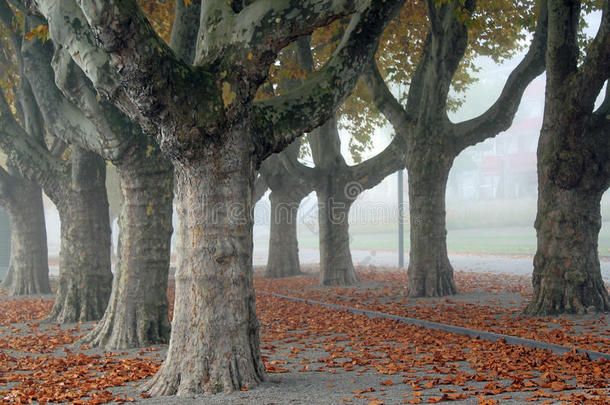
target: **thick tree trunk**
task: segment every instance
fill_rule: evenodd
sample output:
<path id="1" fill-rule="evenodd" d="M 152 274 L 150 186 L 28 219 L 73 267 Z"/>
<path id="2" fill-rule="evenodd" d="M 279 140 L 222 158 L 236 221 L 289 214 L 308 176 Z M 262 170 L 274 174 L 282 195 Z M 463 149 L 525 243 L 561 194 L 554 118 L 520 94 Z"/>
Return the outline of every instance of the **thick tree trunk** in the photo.
<path id="1" fill-rule="evenodd" d="M 176 164 L 178 214 L 180 218 L 179 229 L 182 252 L 178 254 L 179 260 L 175 276 L 176 296 L 170 343 L 166 359 L 156 376 L 143 387 L 154 395 L 229 392 L 256 385 L 266 377 L 259 347 L 259 327 L 256 315 L 252 262 L 252 204 L 254 188 L 255 166 L 248 138 L 241 130 L 229 134 L 223 146 L 206 152 L 201 161 Z"/>
<path id="2" fill-rule="evenodd" d="M 38 185 L 25 181 L 15 182 L 11 190 L 11 195 L 4 205 L 9 217 L 11 233 L 10 262 L 7 275 L 0 286 L 12 296 L 40 294 L 46 294 L 51 292 L 49 283 L 48 270 L 48 254 L 44 212 L 41 189 Z"/>
<path id="3" fill-rule="evenodd" d="M 539 200 L 536 224 L 538 248 L 535 256 L 533 278 L 534 296 L 526 311 L 530 315 L 550 315 L 564 313 L 580 313 L 610 310 L 610 300 L 601 276 L 598 254 L 598 235 L 601 225 L 600 204 L 601 194 L 597 192 L 589 193 L 578 190 L 564 190 L 547 180 L 539 188 Z"/>
<path id="4" fill-rule="evenodd" d="M 168 300 L 167 292 L 172 226 L 173 173 L 170 163 L 158 159 L 144 160 L 144 164 L 132 164 L 118 167 L 122 193 L 124 198 L 119 219 L 118 263 L 115 269 L 111 297 L 103 318 L 98 324 L 81 342 L 112 349 L 147 346 L 152 344 L 165 343 L 169 340 Z"/>
<path id="5" fill-rule="evenodd" d="M 297 229 L 297 214 L 301 199 L 296 199 L 287 194 L 279 193 L 273 190 L 270 196 L 271 205 L 269 253 L 265 277 L 270 278 L 290 277 L 301 274 L 300 267 L 298 250 Z"/>
<path id="6" fill-rule="evenodd" d="M 47 320 L 60 323 L 97 320 L 101 318 L 106 307 L 111 289 L 112 274 L 110 270 L 110 232 L 108 204 L 105 186 L 105 163 L 99 156 L 82 150 L 73 146 L 72 153 L 73 158 L 72 185 L 58 205 L 61 224 L 60 269 L 57 294 L 55 304 Z"/>
<path id="7" fill-rule="evenodd" d="M 407 163 L 409 191 L 410 231 L 410 256 L 408 270 L 408 295 L 412 297 L 431 297 L 451 295 L 457 292 L 453 277 L 453 270 L 448 258 L 446 242 L 446 222 L 445 199 L 446 187 L 450 165 L 428 157 L 421 156 L 415 161 Z"/>
<path id="8" fill-rule="evenodd" d="M 318 201 L 319 241 L 320 259 L 320 284 L 325 285 L 331 285 L 344 286 L 356 284 L 359 280 L 354 268 L 350 249 L 349 220 L 349 212 L 351 205 L 357 194 L 353 196 L 348 184 L 329 180 L 327 185 L 316 190 Z"/>

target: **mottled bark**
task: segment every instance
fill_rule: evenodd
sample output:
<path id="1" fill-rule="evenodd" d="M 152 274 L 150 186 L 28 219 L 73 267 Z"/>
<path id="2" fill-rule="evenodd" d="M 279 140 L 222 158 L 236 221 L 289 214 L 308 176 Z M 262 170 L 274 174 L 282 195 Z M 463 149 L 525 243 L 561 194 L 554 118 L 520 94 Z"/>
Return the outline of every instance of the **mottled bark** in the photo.
<path id="1" fill-rule="evenodd" d="M 177 205 L 180 218 L 179 230 L 182 251 L 178 253 L 179 261 L 175 274 L 176 292 L 171 338 L 166 360 L 159 371 L 144 387 L 154 395 L 181 395 L 198 392 L 228 392 L 254 386 L 264 379 L 265 375 L 259 347 L 259 327 L 256 317 L 252 262 L 252 197 L 254 189 L 255 163 L 251 154 L 252 146 L 243 130 L 234 130 L 217 150 L 209 150 L 208 155 L 203 161 L 176 166 L 177 183 Z"/>
<path id="2" fill-rule="evenodd" d="M 118 262 L 115 268 L 111 295 L 108 306 L 101 321 L 82 341 L 82 343 L 112 349 L 147 346 L 152 344 L 165 343 L 169 340 L 168 300 L 167 291 L 172 225 L 173 171 L 171 166 L 156 150 L 155 158 L 143 159 L 117 167 L 123 198 L 119 220 Z"/>
<path id="3" fill-rule="evenodd" d="M 70 189 L 66 191 L 57 203 L 61 224 L 60 271 L 55 304 L 47 320 L 60 323 L 97 320 L 102 317 L 110 295 L 112 275 L 110 268 L 110 231 L 108 205 L 105 184 L 105 162 L 98 156 L 73 146 L 72 153 L 72 181 Z"/>
<path id="4" fill-rule="evenodd" d="M 344 184 L 334 184 L 333 179 L 329 175 L 327 187 L 315 189 L 318 199 L 319 240 L 320 260 L 320 285 L 346 286 L 358 283 L 359 279 L 355 271 L 352 260 L 350 248 L 349 221 L 349 211 L 353 199 L 346 197 Z"/>
<path id="5" fill-rule="evenodd" d="M 41 188 L 35 184 L 13 176 L 9 189 L 3 188 L 3 194 L 10 194 L 0 197 L 3 205 L 8 215 L 11 232 L 10 258 L 8 272 L 0 287 L 7 291 L 11 295 L 16 296 L 23 295 L 46 294 L 51 292 L 49 283 L 48 270 L 48 257 L 44 210 L 42 200 Z"/>
<path id="6" fill-rule="evenodd" d="M 608 99 L 610 91 L 606 91 L 606 99 L 599 111 L 594 112 L 594 102 L 610 76 L 610 3 L 605 2 L 600 27 L 596 36 L 588 47 L 583 62 L 579 64 L 578 25 L 581 17 L 579 1 L 569 2 L 548 0 L 549 25 L 544 117 L 538 147 L 538 210 L 536 222 L 537 242 L 533 278 L 534 295 L 525 313 L 532 315 L 541 315 L 567 313 L 601 312 L 610 310 L 610 299 L 601 277 L 597 247 L 598 234 L 601 225 L 600 198 L 610 185 L 610 122 L 608 112 Z"/>
<path id="7" fill-rule="evenodd" d="M 300 149 L 301 141 L 296 141 L 278 155 L 273 155 L 266 159 L 261 166 L 259 180 L 271 189 L 270 199 L 271 205 L 269 251 L 265 277 L 272 278 L 296 276 L 300 274 L 297 233 L 297 214 L 300 203 L 304 197 L 312 191 L 311 185 L 299 178 L 295 178 L 285 166 L 283 162 L 284 158 L 296 160 Z"/>
<path id="8" fill-rule="evenodd" d="M 448 258 L 446 242 L 446 226 L 445 193 L 449 170 L 451 163 L 429 159 L 424 159 L 410 152 L 411 159 L 407 160 L 409 191 L 410 237 L 410 254 L 408 270 L 408 295 L 412 297 L 441 296 L 455 294 L 457 290 L 453 278 L 453 269 Z"/>
<path id="9" fill-rule="evenodd" d="M 532 300 L 527 309 L 527 313 L 534 315 L 548 315 L 566 313 L 604 312 L 610 310 L 610 299 L 601 275 L 598 253 L 598 236 L 601 225 L 600 202 L 602 193 L 563 189 L 546 180 L 540 178 L 538 210 L 536 224 L 538 248 L 534 260 L 534 272 L 532 280 L 535 292 Z"/>
<path id="10" fill-rule="evenodd" d="M 452 269 L 447 256 L 445 218 L 445 190 L 448 174 L 454 158 L 462 150 L 506 130 L 511 124 L 526 86 L 544 70 L 547 33 L 546 0 L 542 0 L 534 37 L 527 54 L 509 76 L 500 95 L 491 107 L 478 117 L 459 123 L 451 123 L 447 116 L 447 103 L 452 81 L 468 46 L 468 29 L 461 16 L 476 12 L 476 1 L 427 2 L 427 11 L 430 27 L 417 66 L 410 84 L 407 105 L 403 108 L 389 91 L 376 66 L 372 65 L 365 71 L 365 82 L 377 107 L 393 125 L 398 137 L 404 139 L 399 145 L 405 150 L 409 179 L 411 242 L 408 291 L 410 296 L 440 296 L 456 293 Z"/>
<path id="11" fill-rule="evenodd" d="M 283 194 L 280 192 L 272 191 L 270 195 L 271 208 L 270 223 L 270 234 L 268 260 L 265 273 L 265 277 L 270 278 L 291 277 L 301 274 L 298 251 L 297 228 L 297 215 L 299 206 L 302 198 L 293 198 L 288 194 Z"/>
<path id="12" fill-rule="evenodd" d="M 363 67 L 375 52 L 381 33 L 402 4 L 403 0 L 358 2 L 337 0 L 307 2 L 252 2 L 237 13 L 224 1 L 203 2 L 194 67 L 184 64 L 156 34 L 134 0 L 67 1 L 37 0 L 38 9 L 47 18 L 51 39 L 67 49 L 101 96 L 111 101 L 145 130 L 155 134 L 162 150 L 175 164 L 179 181 L 178 188 L 182 253 L 178 253 L 180 264 L 176 273 L 176 303 L 168 356 L 159 372 L 147 386 L 153 394 L 229 391 L 256 385 L 265 375 L 260 355 L 252 278 L 252 209 L 254 174 L 260 163 L 274 151 L 280 151 L 297 137 L 323 123 L 352 90 Z M 336 19 L 354 13 L 344 38 L 322 70 L 294 92 L 268 100 L 253 101 L 279 51 L 298 36 L 306 35 Z"/>

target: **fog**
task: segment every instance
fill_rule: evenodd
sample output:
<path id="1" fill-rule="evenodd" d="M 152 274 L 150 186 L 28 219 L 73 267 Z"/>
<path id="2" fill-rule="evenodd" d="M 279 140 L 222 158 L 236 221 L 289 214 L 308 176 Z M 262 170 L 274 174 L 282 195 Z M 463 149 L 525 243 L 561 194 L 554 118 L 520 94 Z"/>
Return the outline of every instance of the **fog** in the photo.
<path id="1" fill-rule="evenodd" d="M 533 225 L 536 213 L 536 150 L 543 113 L 545 78 L 544 74 L 533 81 L 526 90 L 511 128 L 496 137 L 464 150 L 455 161 L 449 177 L 446 196 L 448 246 L 453 262 L 465 254 L 524 256 L 530 261 L 536 247 L 535 232 Z M 398 246 L 398 216 L 397 175 L 393 174 L 376 187 L 363 193 L 353 205 L 350 214 L 351 246 L 355 264 L 396 265 Z M 450 114 L 450 119 L 455 122 L 472 118 L 485 111 L 499 96 L 507 76 L 523 56 L 523 52 L 499 65 L 488 58 L 478 58 L 477 63 L 481 68 L 477 80 L 462 97 L 465 102 L 458 111 Z M 318 259 L 317 203 L 315 193 L 311 193 L 301 204 L 298 217 L 298 228 L 301 263 L 315 263 Z M 254 246 L 254 265 L 266 264 L 269 235 L 270 212 L 268 192 L 255 207 Z M 59 216 L 54 206 L 45 198 L 45 210 L 52 271 L 57 271 L 57 257 L 59 253 Z M 603 260 L 610 255 L 610 194 L 606 192 L 602 201 L 602 217 L 604 221 L 599 239 L 599 251 Z M 376 130 L 372 149 L 364 154 L 364 158 L 369 158 L 380 152 L 391 141 L 392 129 L 388 126 Z M 405 251 L 409 250 L 408 175 L 404 173 Z M 341 134 L 343 154 L 348 163 L 354 163 L 347 148 L 349 135 L 344 130 Z M 599 14 L 589 17 L 589 34 L 594 33 L 599 23 Z M 113 223 L 113 245 L 116 246 L 118 226 Z M 303 163 L 312 165 L 306 158 Z"/>

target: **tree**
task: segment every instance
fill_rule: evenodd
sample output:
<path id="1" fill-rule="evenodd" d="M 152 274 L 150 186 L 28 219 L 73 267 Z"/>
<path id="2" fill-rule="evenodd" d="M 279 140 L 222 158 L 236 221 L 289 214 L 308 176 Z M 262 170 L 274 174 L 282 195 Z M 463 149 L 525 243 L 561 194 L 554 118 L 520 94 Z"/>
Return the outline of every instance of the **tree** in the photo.
<path id="1" fill-rule="evenodd" d="M 23 59 L 27 77 L 34 78 L 32 88 L 47 128 L 67 141 L 87 149 L 111 161 L 117 170 L 124 201 L 121 205 L 118 259 L 109 303 L 101 321 L 82 341 L 91 345 L 115 349 L 167 342 L 169 337 L 167 285 L 172 227 L 173 169 L 169 161 L 163 157 L 155 141 L 143 135 L 140 128 L 132 122 L 114 106 L 99 100 L 89 80 L 61 46 L 46 47 L 39 41 L 28 41 L 23 47 Z M 26 15 L 25 22 L 31 26 L 46 26 L 46 22 L 40 16 Z"/>
<path id="2" fill-rule="evenodd" d="M 48 255 L 44 211 L 40 186 L 21 177 L 12 163 L 8 161 L 5 169 L 0 167 L 0 202 L 9 216 L 9 222 L 11 230 L 11 243 L 8 273 L 0 285 L 4 289 L 11 295 L 47 294 L 51 292 L 48 274 Z M 35 124 L 39 118 L 34 114 L 26 114 L 19 103 L 19 99 L 25 97 L 29 89 L 26 82 L 22 82 L 16 94 L 16 109 L 20 114 L 20 120 L 32 126 L 32 135 L 42 136 L 41 132 L 35 133 Z M 5 32 L 1 40 L 6 48 L 19 46 L 21 40 L 16 34 Z M 15 67 L 14 58 L 7 57 L 2 60 L 3 69 L 11 81 L 15 79 L 14 75 L 9 75 Z M 6 11 L 0 2 L 0 15 L 4 15 Z"/>
<path id="3" fill-rule="evenodd" d="M 298 251 L 297 228 L 297 214 L 300 203 L 312 190 L 304 181 L 291 175 L 282 162 L 282 156 L 272 155 L 265 160 L 261 166 L 260 171 L 261 177 L 272 192 L 269 197 L 271 203 L 270 224 L 270 234 L 268 258 L 265 274 L 267 278 L 291 277 L 301 274 Z M 279 154 L 288 154 L 290 159 L 296 159 L 300 148 L 300 143 L 297 139 Z"/>
<path id="4" fill-rule="evenodd" d="M 46 294 L 51 292 L 48 274 L 48 255 L 45 222 L 41 188 L 37 184 L 26 180 L 13 170 L 0 169 L 0 202 L 8 214 L 11 233 L 11 242 L 8 272 L 0 286 L 12 296 L 40 294 Z"/>
<path id="5" fill-rule="evenodd" d="M 49 149 L 44 138 L 45 131 L 41 113 L 32 90 L 31 82 L 27 77 L 27 67 L 25 54 L 29 45 L 42 44 L 41 40 L 25 41 L 16 34 L 12 25 L 13 17 L 11 9 L 4 2 L 0 2 L 0 20 L 9 33 L 20 71 L 20 89 L 18 101 L 25 128 L 17 122 L 5 97 L 4 92 L 0 92 L 0 146 L 7 155 L 10 163 L 26 179 L 38 183 L 59 209 L 61 224 L 60 274 L 58 282 L 57 300 L 48 319 L 59 323 L 100 319 L 108 299 L 111 277 L 109 251 L 103 250 L 110 243 L 110 230 L 108 224 L 108 210 L 103 182 L 105 170 L 103 161 L 73 146 L 70 155 L 60 156 L 64 148 L 60 142 L 53 142 L 55 146 Z M 33 27 L 26 21 L 23 32 L 28 33 Z"/>
<path id="6" fill-rule="evenodd" d="M 48 21 L 51 39 L 67 49 L 101 96 L 111 101 L 147 131 L 155 134 L 163 151 L 174 163 L 177 180 L 177 200 L 181 246 L 176 274 L 176 299 L 168 355 L 159 372 L 145 387 L 153 394 L 230 391 L 255 385 L 264 378 L 255 312 L 252 270 L 252 209 L 256 169 L 271 152 L 280 151 L 297 136 L 323 123 L 352 88 L 362 68 L 372 55 L 387 20 L 400 6 L 400 1 L 364 2 L 357 7 L 352 1 L 280 2 L 209 1 L 202 4 L 194 65 L 183 63 L 156 33 L 134 1 L 84 1 L 80 2 L 41 0 L 36 4 Z M 324 68 L 295 91 L 280 96 L 253 102 L 256 91 L 262 84 L 279 51 L 296 38 L 349 13 L 354 15 L 342 43 Z"/>
<path id="7" fill-rule="evenodd" d="M 410 257 L 408 271 L 408 294 L 413 297 L 426 296 L 442 296 L 456 293 L 452 267 L 447 256 L 445 217 L 445 192 L 449 171 L 456 156 L 467 147 L 494 136 L 509 127 L 516 112 L 523 92 L 529 83 L 544 70 L 544 55 L 546 43 L 546 9 L 542 0 L 536 30 L 529 52 L 510 75 L 500 96 L 488 110 L 478 117 L 459 123 L 452 123 L 447 116 L 450 88 L 469 44 L 469 27 L 481 27 L 476 22 L 476 1 L 450 1 L 439 3 L 432 0 L 426 2 L 429 25 L 418 61 L 410 82 L 406 105 L 402 105 L 390 92 L 376 64 L 372 63 L 365 71 L 364 79 L 377 107 L 393 125 L 397 136 L 404 139 L 409 186 L 410 234 Z M 507 14 L 515 13 L 513 2 L 494 2 L 493 6 L 504 5 Z M 489 35 L 485 33 L 482 46 L 480 36 L 475 42 L 474 49 L 482 49 Z M 487 14 L 480 11 L 479 18 L 487 22 Z M 517 25 L 518 32 L 522 30 L 523 26 Z"/>
<path id="8" fill-rule="evenodd" d="M 107 203 L 104 184 L 105 174 L 105 166 L 103 160 L 95 155 L 73 146 L 70 155 L 70 161 L 66 161 L 54 155 L 44 144 L 28 134 L 15 119 L 3 93 L 0 91 L 0 146 L 24 178 L 42 185 L 45 192 L 58 207 L 61 225 L 60 271 L 56 301 L 48 320 L 60 323 L 78 321 L 98 320 L 102 315 L 108 300 L 112 275 L 110 271 L 110 234 Z"/>
<path id="9" fill-rule="evenodd" d="M 610 184 L 610 91 L 607 84 L 604 103 L 595 112 L 593 104 L 610 76 L 610 9 L 608 0 L 603 1 L 601 24 L 596 36 L 588 47 L 581 64 L 579 60 L 578 25 L 582 6 L 580 1 L 565 1 L 549 0 L 548 7 L 549 18 L 548 47 L 546 55 L 547 73 L 544 116 L 538 147 L 538 210 L 535 225 L 537 232 L 537 251 L 535 256 L 533 277 L 534 295 L 526 310 L 529 315 L 542 315 L 610 310 L 610 300 L 601 275 L 597 247 L 598 234 L 601 226 L 600 203 L 601 197 Z"/>
<path id="10" fill-rule="evenodd" d="M 298 162 L 298 153 L 289 154 L 285 152 L 281 154 L 281 159 L 288 170 L 287 174 L 300 180 L 298 184 L 292 183 L 295 188 L 316 191 L 318 202 L 319 241 L 320 251 L 320 284 L 325 285 L 350 285 L 359 281 L 353 265 L 349 243 L 349 213 L 352 204 L 362 192 L 377 185 L 386 177 L 404 166 L 404 159 L 397 144 L 400 138 L 393 142 L 383 151 L 375 157 L 353 166 L 348 166 L 342 155 L 337 118 L 333 115 L 328 121 L 307 135 L 315 167 L 308 167 Z M 304 37 L 296 42 L 295 56 L 297 68 L 306 75 L 314 70 L 314 60 L 309 39 Z"/>

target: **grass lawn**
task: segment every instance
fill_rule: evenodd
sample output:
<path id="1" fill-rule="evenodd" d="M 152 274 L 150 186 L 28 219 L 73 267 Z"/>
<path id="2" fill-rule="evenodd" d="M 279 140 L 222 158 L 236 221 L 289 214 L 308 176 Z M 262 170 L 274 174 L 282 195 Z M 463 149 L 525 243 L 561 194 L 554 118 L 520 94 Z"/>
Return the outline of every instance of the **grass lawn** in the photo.
<path id="1" fill-rule="evenodd" d="M 499 227 L 497 228 L 460 229 L 449 230 L 447 240 L 449 253 L 498 254 L 534 254 L 536 249 L 536 235 L 533 227 Z M 374 225 L 370 226 L 356 225 L 350 228 L 351 234 L 350 247 L 355 250 L 398 250 L 397 225 Z M 318 248 L 318 236 L 307 226 L 300 224 L 298 229 L 299 239 L 299 247 L 304 248 Z M 610 256 L 610 222 L 604 222 L 599 237 L 599 255 Z M 264 247 L 268 246 L 268 229 L 267 232 L 256 232 L 255 239 L 257 246 Z M 409 243 L 408 226 L 405 230 L 405 250 L 408 250 Z"/>

